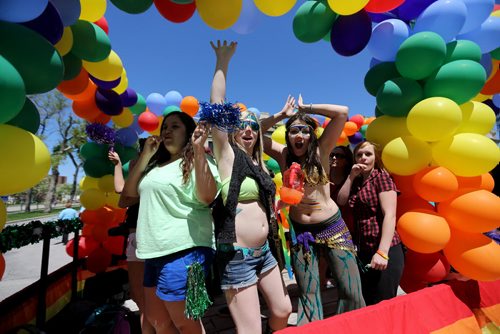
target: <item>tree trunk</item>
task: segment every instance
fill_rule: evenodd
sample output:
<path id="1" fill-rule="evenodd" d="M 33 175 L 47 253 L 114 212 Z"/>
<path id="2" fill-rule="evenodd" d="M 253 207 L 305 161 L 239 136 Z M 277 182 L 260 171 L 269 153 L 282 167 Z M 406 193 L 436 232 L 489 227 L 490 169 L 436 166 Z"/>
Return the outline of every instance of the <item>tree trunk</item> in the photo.
<path id="1" fill-rule="evenodd" d="M 31 188 L 27 191 L 26 196 L 26 203 L 25 212 L 31 212 L 31 205 L 33 192 L 33 188 Z"/>
<path id="2" fill-rule="evenodd" d="M 70 196 L 71 201 L 73 202 L 75 198 L 77 187 L 77 182 L 79 171 L 81 165 L 79 164 L 75 166 L 75 171 L 73 175 L 73 181 Z"/>
<path id="3" fill-rule="evenodd" d="M 50 177 L 48 189 L 44 202 L 45 207 L 44 210 L 45 213 L 49 213 L 52 211 L 54 203 L 55 203 L 56 192 L 57 182 L 60 174 L 58 168 L 53 168 L 52 170 L 52 174 Z"/>

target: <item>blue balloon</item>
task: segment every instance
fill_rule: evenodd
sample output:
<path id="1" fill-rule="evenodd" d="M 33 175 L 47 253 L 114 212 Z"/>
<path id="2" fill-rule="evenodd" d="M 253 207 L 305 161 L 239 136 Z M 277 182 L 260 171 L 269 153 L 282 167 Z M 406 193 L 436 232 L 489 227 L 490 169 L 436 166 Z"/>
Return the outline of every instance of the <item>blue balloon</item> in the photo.
<path id="1" fill-rule="evenodd" d="M 150 93 L 146 99 L 146 104 L 149 110 L 155 114 L 155 115 L 160 116 L 167 105 L 165 99 L 162 94 L 156 93 Z"/>
<path id="2" fill-rule="evenodd" d="M 136 115 L 134 115 L 134 119 L 132 123 L 128 128 L 133 129 L 139 135 L 140 135 L 145 132 L 144 131 L 140 126 L 138 122 L 138 116 Z"/>
<path id="3" fill-rule="evenodd" d="M 396 54 L 400 46 L 409 35 L 409 26 L 404 22 L 397 19 L 389 19 L 377 24 L 373 29 L 371 38 L 367 46 L 374 58 L 383 61 L 394 61 L 396 57 Z"/>
<path id="4" fill-rule="evenodd" d="M 372 22 L 377 23 L 390 19 L 397 19 L 397 17 L 394 13 L 388 12 L 384 12 L 386 13 L 368 13 L 372 21 Z"/>
<path id="5" fill-rule="evenodd" d="M 418 17 L 428 6 L 437 0 L 406 0 L 397 8 L 394 11 L 400 19 L 408 22 Z"/>
<path id="6" fill-rule="evenodd" d="M 238 34 L 248 34 L 254 31 L 262 19 L 263 15 L 256 7 L 253 0 L 243 0 L 242 7 L 238 21 L 230 28 Z"/>
<path id="7" fill-rule="evenodd" d="M 495 4 L 495 0 L 462 0 L 467 8 L 467 14 L 465 23 L 460 32 L 462 34 L 472 31 L 478 28 L 488 17 L 493 10 Z"/>
<path id="8" fill-rule="evenodd" d="M 258 109 L 254 107 L 249 107 L 251 108 L 247 108 L 247 111 L 254 113 L 258 119 L 260 117 L 260 113 L 259 109 Z"/>
<path id="9" fill-rule="evenodd" d="M 480 27 L 472 31 L 465 34 L 460 35 L 456 38 L 463 39 L 468 39 L 478 44 L 481 49 L 482 53 L 487 53 L 492 51 L 499 47 L 500 47 L 500 17 L 496 17 L 490 16 L 487 20 L 482 23 Z"/>
<path id="10" fill-rule="evenodd" d="M 492 70 L 492 58 L 490 54 L 489 53 L 485 53 L 484 55 L 483 53 L 480 62 L 480 63 L 484 68 L 486 72 L 486 75 L 487 79 L 490 75 Z"/>
<path id="11" fill-rule="evenodd" d="M 174 105 L 180 107 L 180 104 L 183 98 L 181 94 L 178 92 L 173 90 L 166 93 L 165 98 L 166 106 Z M 163 111 L 164 107 L 161 111 Z"/>
<path id="12" fill-rule="evenodd" d="M 124 146 L 132 146 L 137 142 L 138 138 L 137 132 L 133 129 L 129 127 L 125 128 L 122 128 L 116 131 L 116 142 L 121 144 Z"/>
<path id="13" fill-rule="evenodd" d="M 500 93 L 494 95 L 493 96 L 492 100 L 494 105 L 498 108 L 500 108 Z"/>
<path id="14" fill-rule="evenodd" d="M 55 6 L 59 13 L 64 26 L 68 26 L 72 25 L 77 22 L 81 12 L 81 5 L 79 0 L 49 0 Z"/>
<path id="15" fill-rule="evenodd" d="M 0 21 L 4 21 L 16 23 L 29 21 L 34 19 L 41 15 L 47 6 L 49 0 L 25 0 L 21 1 L 17 0 L 2 0 L 0 3 Z"/>
<path id="16" fill-rule="evenodd" d="M 456 38 L 457 35 L 464 25 L 467 14 L 467 9 L 462 0 L 439 0 L 432 4 L 427 8 L 424 11 L 417 19 L 413 30 L 413 34 L 426 31 L 430 31 L 439 34 L 446 43 L 451 41 Z"/>
<path id="17" fill-rule="evenodd" d="M 371 68 L 377 65 L 378 64 L 382 63 L 382 61 L 375 58 L 372 58 L 370 61 L 369 67 Z"/>
<path id="18" fill-rule="evenodd" d="M 339 54 L 343 56 L 352 56 L 360 52 L 365 48 L 369 41 L 372 33 L 371 20 L 369 16 L 365 10 L 361 10 L 353 15 L 339 16 L 332 26 L 331 35 L 331 44 L 334 50 Z"/>

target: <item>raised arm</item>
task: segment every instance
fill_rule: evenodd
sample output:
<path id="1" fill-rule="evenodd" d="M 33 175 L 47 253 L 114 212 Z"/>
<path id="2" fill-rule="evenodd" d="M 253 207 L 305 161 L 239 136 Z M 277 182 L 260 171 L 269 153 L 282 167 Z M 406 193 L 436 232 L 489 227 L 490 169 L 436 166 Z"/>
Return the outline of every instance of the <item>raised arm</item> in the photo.
<path id="1" fill-rule="evenodd" d="M 360 175 L 362 171 L 365 167 L 365 165 L 357 163 L 352 166 L 350 173 L 339 191 L 337 196 L 336 203 L 340 206 L 347 204 L 349 198 L 352 185 L 352 184 L 356 178 Z"/>
<path id="2" fill-rule="evenodd" d="M 214 75 L 211 88 L 210 101 L 212 103 L 224 103 L 226 96 L 226 87 L 227 75 L 229 63 L 236 50 L 237 44 L 235 41 L 230 43 L 223 41 L 222 45 L 219 40 L 216 43 L 210 42 L 216 56 L 216 62 Z M 221 175 L 225 178 L 232 169 L 232 164 L 234 160 L 234 156 L 228 140 L 228 134 L 214 127 L 212 129 L 212 137 L 214 145 L 214 153 Z"/>
<path id="3" fill-rule="evenodd" d="M 193 144 L 194 156 L 195 182 L 196 197 L 203 203 L 207 205 L 213 202 L 217 194 L 217 185 L 214 177 L 209 167 L 206 157 L 204 145 L 205 142 L 208 137 L 209 131 L 205 122 L 200 122 L 194 132 L 191 139 Z"/>
<path id="4" fill-rule="evenodd" d="M 138 186 L 139 182 L 142 177 L 145 170 L 150 160 L 157 151 L 159 146 L 161 142 L 160 138 L 156 136 L 151 136 L 145 141 L 144 148 L 136 163 L 134 167 L 130 170 L 129 175 L 124 185 L 123 190 L 120 197 L 119 204 L 120 207 L 124 208 L 132 205 L 138 203 L 139 199 Z"/>
<path id="5" fill-rule="evenodd" d="M 122 169 L 122 164 L 119 155 L 114 151 L 110 150 L 108 153 L 108 159 L 113 163 L 114 167 L 114 186 L 115 192 L 119 194 L 122 192 L 125 182 Z"/>
<path id="6" fill-rule="evenodd" d="M 282 110 L 260 121 L 261 123 L 262 133 L 264 134 L 273 126 L 279 122 L 285 119 L 290 117 L 294 114 L 295 110 L 295 98 L 289 95 Z M 279 163 L 282 168 L 285 167 L 284 156 L 284 151 L 286 146 L 276 142 L 267 136 L 263 135 L 263 144 L 265 153 L 269 155 Z"/>
<path id="7" fill-rule="evenodd" d="M 327 160 L 330 153 L 336 145 L 337 141 L 341 134 L 348 116 L 348 112 L 349 110 L 347 106 L 330 104 L 304 104 L 301 94 L 299 95 L 298 102 L 298 106 L 299 110 L 309 114 L 318 114 L 330 118 L 331 120 L 326 127 L 319 141 L 320 156 Z"/>

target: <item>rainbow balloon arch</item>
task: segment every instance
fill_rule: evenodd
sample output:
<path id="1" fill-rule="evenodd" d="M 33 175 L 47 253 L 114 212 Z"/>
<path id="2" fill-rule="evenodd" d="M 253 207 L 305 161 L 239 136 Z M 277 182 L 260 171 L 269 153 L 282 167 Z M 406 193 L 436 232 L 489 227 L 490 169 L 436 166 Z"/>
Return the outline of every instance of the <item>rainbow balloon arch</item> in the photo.
<path id="1" fill-rule="evenodd" d="M 394 177 L 401 193 L 398 199 L 398 231 L 409 250 L 402 285 L 409 292 L 445 278 L 452 266 L 465 276 L 482 281 L 492 281 L 500 278 L 500 246 L 482 234 L 500 226 L 500 199 L 492 193 L 494 182 L 489 173 L 500 161 L 500 149 L 486 134 L 494 127 L 500 104 L 500 7 L 492 0 L 315 0 L 302 3 L 297 9 L 293 19 L 293 34 L 304 44 L 327 40 L 338 55 L 353 56 L 367 48 L 374 58 L 365 78 L 365 89 L 377 99 L 376 118 L 353 115 L 346 124 L 338 144 L 356 144 L 366 138 L 381 145 L 383 162 Z M 130 88 L 125 69 L 119 56 L 111 47 L 105 15 L 107 0 L 5 0 L 0 3 L 0 153 L 3 161 L 0 167 L 0 196 L 23 191 L 35 185 L 49 173 L 51 153 L 36 135 L 40 121 L 38 111 L 27 95 L 44 93 L 56 88 L 72 102 L 73 113 L 92 124 L 114 123 L 114 147 L 125 164 L 136 156 L 136 141 L 143 131 L 158 135 L 163 113 L 177 108 L 195 117 L 199 107 L 197 97 L 181 95 L 178 91 L 169 91 L 166 95 L 151 93 L 145 97 Z M 112 254 L 122 254 L 123 237 L 109 237 L 106 230 L 124 220 L 125 211 L 118 207 L 118 196 L 114 193 L 111 163 L 107 159 L 108 145 L 91 140 L 80 149 L 86 175 L 80 184 L 82 190 L 81 203 L 87 209 L 80 215 L 84 225 L 79 243 L 80 256 L 87 256 L 93 272 L 104 271 L 110 263 Z M 230 28 L 241 34 L 252 33 L 262 15 L 281 16 L 296 7 L 296 0 L 110 0 L 114 6 L 130 14 L 143 13 L 153 5 L 165 19 L 177 23 L 187 22 L 196 10 L 206 25 L 219 30 Z M 272 135 L 273 139 L 284 143 L 284 128 L 280 127 Z M 0 230 L 6 222 L 5 207 L 0 200 Z M 276 162 L 268 158 L 268 167 L 279 173 Z M 281 179 L 279 175 L 275 179 L 279 188 Z"/>

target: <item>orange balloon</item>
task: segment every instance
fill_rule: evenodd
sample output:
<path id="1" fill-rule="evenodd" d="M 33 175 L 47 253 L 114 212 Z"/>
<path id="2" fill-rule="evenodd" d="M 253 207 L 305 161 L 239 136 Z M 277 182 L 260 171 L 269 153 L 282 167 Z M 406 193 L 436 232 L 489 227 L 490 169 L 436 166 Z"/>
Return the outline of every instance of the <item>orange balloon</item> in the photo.
<path id="1" fill-rule="evenodd" d="M 404 244 L 409 248 L 420 253 L 434 253 L 444 248 L 450 237 L 450 229 L 445 219 L 435 212 L 428 210 L 417 210 L 404 213 L 399 219 L 397 223 L 397 230 Z"/>
<path id="2" fill-rule="evenodd" d="M 481 281 L 494 281 L 500 279 L 500 246 L 492 240 L 480 233 L 469 233 L 454 229 L 452 229 L 450 241 L 444 249 L 444 253 L 452 266 L 463 275 L 470 278 Z"/>
<path id="3" fill-rule="evenodd" d="M 348 140 L 346 132 L 343 130 L 340 135 L 337 141 L 337 145 L 344 145 L 347 141 L 348 143 Z"/>
<path id="4" fill-rule="evenodd" d="M 304 193 L 298 190 L 286 187 L 282 186 L 284 187 L 281 187 L 279 192 L 280 194 L 280 198 L 282 202 L 292 205 L 295 205 L 301 202 Z"/>
<path id="5" fill-rule="evenodd" d="M 86 262 L 87 270 L 92 271 L 90 272 L 97 273 L 104 272 L 111 263 L 112 259 L 111 253 L 103 247 L 99 247 L 89 254 Z"/>
<path id="6" fill-rule="evenodd" d="M 414 189 L 413 183 L 413 179 L 415 174 L 406 176 L 399 175 L 395 174 L 391 174 L 392 177 L 397 187 L 397 188 L 400 192 L 400 196 L 408 197 L 412 197 L 417 196 L 417 195 Z"/>
<path id="7" fill-rule="evenodd" d="M 105 114 L 101 112 L 102 113 L 99 113 L 97 117 L 91 120 L 92 124 L 93 123 L 107 124 L 111 119 L 111 116 Z"/>
<path id="8" fill-rule="evenodd" d="M 199 105 L 198 101 L 195 97 L 191 96 L 185 96 L 181 101 L 180 105 L 180 109 L 184 112 L 193 117 L 197 114 L 199 109 Z"/>
<path id="9" fill-rule="evenodd" d="M 489 191 L 483 190 L 470 192 L 454 198 L 449 201 L 443 202 L 438 205 L 438 213 L 445 217 L 449 224 L 454 228 L 471 233 L 478 233 L 487 232 L 500 226 L 500 198 Z"/>
<path id="10" fill-rule="evenodd" d="M 95 98 L 95 95 L 97 87 L 89 78 L 88 80 L 88 84 L 84 90 L 78 93 L 74 94 L 63 93 L 63 95 L 69 99 L 74 100 L 87 100 L 91 98 Z"/>
<path id="11" fill-rule="evenodd" d="M 76 95 L 82 93 L 86 89 L 89 84 L 89 76 L 87 72 L 82 68 L 79 74 L 74 78 L 70 80 L 65 80 L 60 83 L 57 88 L 61 93 L 71 95 Z"/>
<path id="12" fill-rule="evenodd" d="M 344 131 L 347 136 L 351 136 L 355 134 L 358 130 L 358 127 L 356 123 L 351 121 L 347 121 L 344 126 Z"/>
<path id="13" fill-rule="evenodd" d="M 242 112 L 247 110 L 247 109 L 246 105 L 240 102 L 236 103 L 236 104 L 239 108 L 241 113 Z"/>
<path id="14" fill-rule="evenodd" d="M 495 183 L 493 176 L 489 173 L 485 173 L 478 176 L 471 177 L 467 177 L 457 176 L 459 187 L 457 195 L 465 194 L 465 193 L 477 190 L 483 189 L 491 192 L 493 190 Z"/>
<path id="15" fill-rule="evenodd" d="M 436 211 L 434 207 L 427 201 L 416 195 L 414 196 L 398 196 L 397 201 L 397 205 L 396 218 L 397 220 L 405 213 L 409 211 L 413 211 L 421 209 L 431 211 Z"/>
<path id="16" fill-rule="evenodd" d="M 425 168 L 417 173 L 413 179 L 413 183 L 415 191 L 419 196 L 428 201 L 437 202 L 441 202 L 452 198 L 458 189 L 458 182 L 456 176 L 450 171 L 447 168 L 439 166 L 440 167 L 431 167 Z"/>
<path id="17" fill-rule="evenodd" d="M 372 122 L 377 118 L 375 117 L 368 117 L 370 118 L 366 118 L 364 121 L 365 126 L 367 124 L 373 123 Z"/>
<path id="18" fill-rule="evenodd" d="M 73 112 L 79 117 L 88 121 L 95 119 L 101 112 L 97 106 L 94 98 L 89 98 L 91 99 L 85 100 L 73 101 L 72 108 L 73 108 Z"/>

